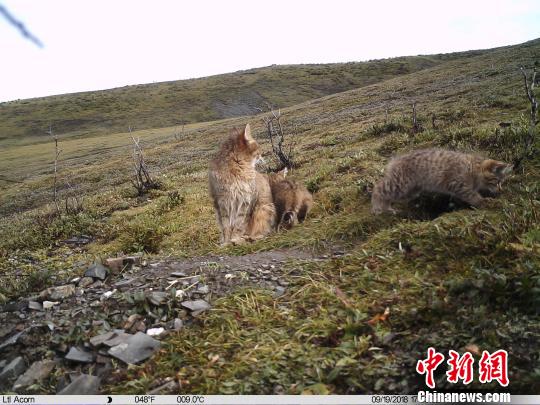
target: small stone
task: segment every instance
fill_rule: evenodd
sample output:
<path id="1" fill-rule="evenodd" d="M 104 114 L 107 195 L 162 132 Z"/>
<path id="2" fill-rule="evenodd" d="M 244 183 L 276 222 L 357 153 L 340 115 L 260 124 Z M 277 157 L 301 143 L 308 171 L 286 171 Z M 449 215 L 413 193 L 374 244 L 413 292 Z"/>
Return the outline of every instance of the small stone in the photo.
<path id="1" fill-rule="evenodd" d="M 90 265 L 88 269 L 85 271 L 84 276 L 87 277 L 91 277 L 95 279 L 97 278 L 98 279 L 104 281 L 107 276 L 109 271 L 106 267 L 99 263 L 93 263 L 95 264 Z"/>
<path id="2" fill-rule="evenodd" d="M 43 309 L 43 305 L 40 303 L 36 301 L 29 301 L 28 304 L 28 308 L 34 310 L 38 311 L 42 311 Z"/>
<path id="3" fill-rule="evenodd" d="M 121 288 L 127 286 L 128 286 L 135 280 L 133 279 L 124 279 L 119 281 L 114 284 L 114 287 Z"/>
<path id="4" fill-rule="evenodd" d="M 183 277 L 187 277 L 187 274 L 183 272 L 172 272 L 174 273 L 170 273 L 170 276 L 179 278 Z"/>
<path id="5" fill-rule="evenodd" d="M 115 357 L 128 364 L 136 364 L 150 357 L 160 346 L 160 342 L 141 332 L 136 333 L 138 334 L 133 335 L 125 342 L 111 348 L 108 352 L 111 356 Z"/>
<path id="6" fill-rule="evenodd" d="M 121 271 L 127 268 L 130 268 L 136 265 L 140 265 L 142 256 L 123 256 L 125 257 L 114 258 L 110 258 L 105 261 L 105 265 L 113 271 Z"/>
<path id="7" fill-rule="evenodd" d="M 104 300 L 105 300 L 111 297 L 117 290 L 115 289 L 111 291 L 108 291 L 104 293 L 103 294 L 101 298 Z"/>
<path id="8" fill-rule="evenodd" d="M 175 318 L 173 322 L 173 329 L 176 331 L 178 331 L 182 329 L 183 327 L 183 321 L 181 319 L 177 318 Z"/>
<path id="9" fill-rule="evenodd" d="M 7 388 L 7 382 L 16 378 L 23 373 L 26 367 L 23 358 L 19 356 L 14 359 L 8 364 L 4 367 L 0 373 L 0 388 Z"/>
<path id="10" fill-rule="evenodd" d="M 99 377 L 94 376 L 85 374 L 81 374 L 81 375 L 77 377 L 66 387 L 57 393 L 59 395 L 95 395 L 99 393 L 98 392 L 101 380 Z"/>
<path id="11" fill-rule="evenodd" d="M 82 245 L 90 243 L 92 239 L 90 236 L 84 235 L 79 236 L 81 237 L 74 237 L 64 240 L 63 243 L 73 245 Z"/>
<path id="12" fill-rule="evenodd" d="M 152 328 L 147 330 L 146 333 L 147 335 L 152 336 L 158 336 L 164 333 L 165 331 L 166 330 L 162 327 L 158 327 L 160 328 Z"/>
<path id="13" fill-rule="evenodd" d="M 78 286 L 82 288 L 85 288 L 93 284 L 94 280 L 92 277 L 83 277 L 79 282 Z"/>
<path id="14" fill-rule="evenodd" d="M 116 272 L 123 270 L 124 266 L 124 259 L 121 257 L 117 258 L 110 258 L 106 259 L 105 263 L 106 265 L 111 271 Z"/>
<path id="15" fill-rule="evenodd" d="M 43 300 L 47 300 L 56 301 L 71 297 L 75 294 L 75 285 L 71 284 L 55 287 L 51 287 L 45 290 L 40 293 L 40 298 Z"/>
<path id="16" fill-rule="evenodd" d="M 97 335 L 93 337 L 90 340 L 90 344 L 95 347 L 96 347 L 102 344 L 106 341 L 110 339 L 115 336 L 115 332 L 114 331 L 110 331 L 103 334 Z"/>
<path id="17" fill-rule="evenodd" d="M 71 284 L 77 284 L 81 279 L 81 277 L 76 277 L 71 280 L 70 281 Z"/>
<path id="18" fill-rule="evenodd" d="M 169 393 L 173 394 L 172 393 L 176 392 L 178 388 L 178 384 L 176 381 L 172 380 L 148 392 L 149 395 L 163 395 Z"/>
<path id="19" fill-rule="evenodd" d="M 211 308 L 210 304 L 203 300 L 194 300 L 192 301 L 185 301 L 181 303 L 182 306 L 187 309 L 193 312 L 197 312 L 199 313 L 203 311 L 207 310 Z"/>
<path id="20" fill-rule="evenodd" d="M 202 294 L 208 294 L 210 291 L 209 287 L 206 285 L 200 285 L 196 291 L 196 292 Z"/>
<path id="21" fill-rule="evenodd" d="M 51 360 L 41 360 L 33 363 L 28 370 L 18 378 L 15 382 L 13 386 L 13 391 L 18 391 L 23 388 L 25 388 L 37 382 L 44 380 L 52 371 L 55 366 L 55 362 Z"/>
<path id="22" fill-rule="evenodd" d="M 53 307 L 54 306 L 59 304 L 59 302 L 53 301 L 43 301 L 42 305 L 44 310 L 47 310 Z"/>
<path id="23" fill-rule="evenodd" d="M 96 281 L 88 287 L 91 288 L 95 289 L 103 287 L 103 285 L 104 285 L 102 281 L 98 280 Z"/>
<path id="24" fill-rule="evenodd" d="M 280 286 L 276 286 L 275 291 L 273 295 L 273 298 L 278 298 L 285 294 L 286 289 L 284 287 Z"/>
<path id="25" fill-rule="evenodd" d="M 152 292 L 148 297 L 148 299 L 152 304 L 157 306 L 161 305 L 165 303 L 169 295 L 165 292 L 157 291 L 156 292 Z"/>
<path id="26" fill-rule="evenodd" d="M 145 331 L 146 329 L 146 324 L 145 324 L 143 316 L 142 316 L 138 314 L 131 314 L 126 321 L 123 326 L 124 329 L 131 332 L 141 331 Z"/>
<path id="27" fill-rule="evenodd" d="M 89 352 L 79 349 L 75 347 L 71 347 L 68 353 L 65 357 L 65 359 L 76 362 L 85 363 L 89 363 L 93 362 L 94 358 L 93 354 Z"/>

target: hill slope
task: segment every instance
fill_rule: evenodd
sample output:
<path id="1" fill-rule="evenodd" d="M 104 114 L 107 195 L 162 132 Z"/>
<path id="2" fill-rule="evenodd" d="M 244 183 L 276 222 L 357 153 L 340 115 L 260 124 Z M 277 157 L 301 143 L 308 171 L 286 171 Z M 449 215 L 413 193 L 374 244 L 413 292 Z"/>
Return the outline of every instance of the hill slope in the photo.
<path id="1" fill-rule="evenodd" d="M 487 51 L 470 51 L 443 55 L 403 57 L 365 62 L 338 64 L 273 66 L 196 79 L 130 86 L 108 90 L 70 94 L 9 102 L 0 104 L 0 144 L 4 141 L 27 143 L 26 137 L 31 137 L 33 142 L 47 139 L 45 131 L 52 123 L 57 134 L 65 135 L 82 135 L 110 133 L 124 131 L 130 126 L 140 129 L 153 128 L 208 121 L 256 113 L 258 108 L 265 108 L 267 103 L 283 108 L 311 99 L 375 83 L 386 79 L 431 67 L 449 60 L 464 59 Z"/>

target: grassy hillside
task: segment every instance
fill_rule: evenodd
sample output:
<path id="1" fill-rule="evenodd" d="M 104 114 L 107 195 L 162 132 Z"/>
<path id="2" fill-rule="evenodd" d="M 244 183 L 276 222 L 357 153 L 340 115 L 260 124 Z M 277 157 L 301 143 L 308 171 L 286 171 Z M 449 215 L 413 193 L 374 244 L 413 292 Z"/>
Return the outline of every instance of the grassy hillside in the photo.
<path id="1" fill-rule="evenodd" d="M 295 136 L 298 167 L 291 173 L 314 193 L 315 207 L 307 222 L 287 232 L 279 232 L 255 244 L 220 249 L 218 231 L 207 189 L 207 161 L 231 128 L 251 121 L 256 137 L 269 157 L 270 150 L 259 115 L 192 125 L 176 140 L 170 128 L 140 131 L 150 167 L 163 186 L 143 198 L 136 197 L 129 183 L 131 167 L 128 147 L 104 150 L 127 138 L 127 133 L 65 141 L 69 161 L 62 165 L 59 182 L 68 179 L 76 191 L 61 190 L 61 198 L 71 192 L 85 197 L 83 212 L 57 216 L 50 204 L 52 177 L 44 172 L 20 184 L 6 184 L 0 202 L 4 214 L 0 226 L 0 297 L 13 300 L 80 274 L 80 264 L 117 254 L 144 251 L 150 259 L 189 257 L 206 254 L 235 255 L 286 248 L 342 252 L 336 257 L 291 261 L 279 276 L 287 284 L 286 294 L 277 298 L 263 286 L 237 290 L 212 302 L 214 308 L 164 340 L 163 350 L 146 364 L 128 369 L 116 366 L 106 390 L 117 392 L 147 392 L 169 378 L 181 383 L 180 392 L 216 394 L 327 393 L 414 393 L 423 386 L 413 367 L 431 345 L 440 351 L 489 350 L 506 349 L 510 355 L 510 387 L 472 383 L 467 389 L 537 394 L 540 389 L 540 320 L 538 294 L 540 286 L 540 160 L 537 156 L 512 176 L 501 196 L 480 209 L 472 209 L 444 199 L 424 197 L 404 209 L 404 215 L 373 217 L 370 212 L 370 191 L 391 155 L 420 147 L 434 146 L 478 152 L 510 162 L 520 151 L 520 142 L 527 128 L 528 107 L 518 66 L 540 62 L 540 40 L 503 48 L 441 63 L 419 71 L 386 79 L 360 88 L 304 102 L 282 110 L 286 130 Z M 81 234 L 90 235 L 94 241 L 82 249 L 68 247 L 60 241 Z M 6 149 L 14 162 L 20 159 L 29 167 L 34 161 L 18 146 Z M 412 136 L 410 118 L 414 101 L 424 130 Z M 90 324 L 78 331 L 83 337 L 94 334 L 98 328 Z M 168 310 L 178 317 L 181 312 L 173 300 Z M 438 389 L 453 389 L 438 375 Z M 60 372 L 40 392 L 50 392 Z M 146 308 L 133 309 L 147 317 Z M 122 326 L 121 321 L 109 321 L 113 327 Z M 43 148 L 41 164 L 48 159 Z M 72 342 L 83 338 L 69 335 Z M 511 125 L 501 129 L 501 121 Z"/>
<path id="2" fill-rule="evenodd" d="M 273 66 L 196 79 L 130 86 L 109 90 L 88 92 L 0 103 L 0 145 L 13 144 L 23 144 L 48 141 L 45 132 L 51 123 L 57 133 L 63 136 L 88 136 L 98 134 L 108 134 L 125 131 L 130 126 L 140 129 L 157 128 L 197 122 L 201 122 L 252 114 L 269 103 L 276 106 L 285 107 L 323 96 L 375 83 L 386 79 L 431 67 L 448 60 L 468 58 L 482 52 L 482 50 L 442 55 L 403 57 L 375 61 L 333 64 Z"/>

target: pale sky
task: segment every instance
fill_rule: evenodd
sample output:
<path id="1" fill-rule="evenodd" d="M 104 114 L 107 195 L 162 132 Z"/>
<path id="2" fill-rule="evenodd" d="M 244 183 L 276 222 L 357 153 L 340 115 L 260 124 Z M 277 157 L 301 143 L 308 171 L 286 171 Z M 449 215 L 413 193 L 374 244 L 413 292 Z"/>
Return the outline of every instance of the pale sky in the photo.
<path id="1" fill-rule="evenodd" d="M 111 0 L 0 0 L 45 46 L 41 49 L 23 37 L 0 16 L 0 101 L 116 87 L 128 85 L 199 77 L 274 64 L 320 63 L 358 61 L 399 56 L 452 52 L 516 44 L 540 37 L 540 0 L 488 1 L 461 0 L 447 1 L 356 1 L 274 0 L 270 1 L 204 0 L 163 1 Z"/>

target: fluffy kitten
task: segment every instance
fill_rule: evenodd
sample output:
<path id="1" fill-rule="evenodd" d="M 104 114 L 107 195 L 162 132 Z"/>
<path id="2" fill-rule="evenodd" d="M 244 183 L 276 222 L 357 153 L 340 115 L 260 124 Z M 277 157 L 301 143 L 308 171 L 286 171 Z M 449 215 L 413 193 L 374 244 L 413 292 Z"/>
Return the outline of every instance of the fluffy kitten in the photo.
<path id="1" fill-rule="evenodd" d="M 484 200 L 480 193 L 496 194 L 505 178 L 512 170 L 512 166 L 506 163 L 490 159 L 486 159 L 476 155 L 440 149 L 425 149 L 411 152 L 392 159 L 386 168 L 384 177 L 378 182 L 374 188 L 372 196 L 372 212 L 377 214 L 387 211 L 395 213 L 391 206 L 391 202 L 414 199 L 422 192 L 434 192 L 454 196 L 473 206 L 479 207 Z"/>
<path id="2" fill-rule="evenodd" d="M 278 229 L 282 227 L 288 230 L 305 219 L 313 204 L 313 198 L 311 194 L 305 186 L 293 180 L 285 179 L 288 171 L 286 168 L 275 174 L 269 176 L 270 185 L 274 202 L 276 209 L 276 225 Z"/>

